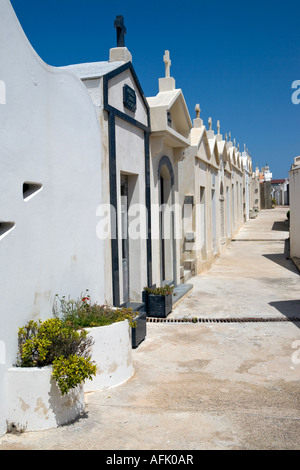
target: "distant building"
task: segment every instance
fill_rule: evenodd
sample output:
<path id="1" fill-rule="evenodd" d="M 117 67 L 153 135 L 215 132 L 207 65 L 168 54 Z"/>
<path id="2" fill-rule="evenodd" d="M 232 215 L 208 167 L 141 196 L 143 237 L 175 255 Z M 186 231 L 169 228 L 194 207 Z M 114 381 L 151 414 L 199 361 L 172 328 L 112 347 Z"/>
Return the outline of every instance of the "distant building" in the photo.
<path id="1" fill-rule="evenodd" d="M 275 200 L 277 205 L 289 205 L 289 180 L 287 179 L 272 179 L 271 182 L 272 199 L 274 199 Z"/>
<path id="2" fill-rule="evenodd" d="M 266 164 L 266 166 L 261 169 L 260 176 L 260 193 L 261 205 L 261 209 L 271 209 L 272 207 L 272 190 L 271 186 L 272 174 L 270 171 L 268 164 Z"/>

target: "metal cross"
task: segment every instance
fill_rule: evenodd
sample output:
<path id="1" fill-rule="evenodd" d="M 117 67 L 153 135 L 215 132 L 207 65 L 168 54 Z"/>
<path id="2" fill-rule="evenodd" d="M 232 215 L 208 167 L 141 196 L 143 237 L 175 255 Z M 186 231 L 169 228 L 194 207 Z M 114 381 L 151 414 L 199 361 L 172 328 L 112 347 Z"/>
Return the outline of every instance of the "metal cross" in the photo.
<path id="1" fill-rule="evenodd" d="M 171 65 L 170 54 L 168 50 L 166 50 L 163 58 L 165 65 L 165 76 L 166 78 L 170 77 L 170 67 Z"/>
<path id="2" fill-rule="evenodd" d="M 114 27 L 116 28 L 117 32 L 117 47 L 125 47 L 125 40 L 126 28 L 124 24 L 124 19 L 122 15 L 118 15 L 120 16 L 116 16 L 116 19 L 114 23 Z"/>

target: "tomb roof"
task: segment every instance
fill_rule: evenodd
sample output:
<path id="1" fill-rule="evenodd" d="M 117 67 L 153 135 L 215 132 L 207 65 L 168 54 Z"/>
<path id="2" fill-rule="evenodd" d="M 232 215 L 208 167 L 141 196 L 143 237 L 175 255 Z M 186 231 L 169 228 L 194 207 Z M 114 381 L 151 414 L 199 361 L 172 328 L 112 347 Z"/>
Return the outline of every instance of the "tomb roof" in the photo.
<path id="1" fill-rule="evenodd" d="M 101 62 L 96 62 L 88 63 L 76 64 L 60 67 L 61 69 L 72 72 L 76 75 L 81 79 L 99 78 L 105 75 L 119 67 L 124 65 L 125 61 L 116 61 L 112 62 L 108 61 L 103 61 Z"/>

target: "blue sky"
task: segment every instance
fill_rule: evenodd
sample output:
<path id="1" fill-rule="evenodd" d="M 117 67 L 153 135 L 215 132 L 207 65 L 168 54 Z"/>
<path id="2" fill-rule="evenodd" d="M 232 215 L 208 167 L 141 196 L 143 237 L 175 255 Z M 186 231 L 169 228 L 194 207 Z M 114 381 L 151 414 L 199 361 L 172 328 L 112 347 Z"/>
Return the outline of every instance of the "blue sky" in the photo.
<path id="1" fill-rule="evenodd" d="M 251 154 L 253 165 L 261 167 L 268 163 L 274 178 L 286 178 L 294 157 L 300 155 L 300 105 L 292 104 L 292 83 L 300 78 L 300 37 L 299 30 L 300 2 L 295 0 L 227 1 L 216 0 L 212 2 L 155 0 L 144 2 L 132 0 L 121 1 L 83 0 L 10 0 L 29 40 L 42 59 L 50 65 L 57 66 L 86 62 L 108 60 L 110 47 L 116 47 L 116 32 L 114 22 L 116 15 L 123 15 L 127 29 L 126 44 L 133 57 L 133 63 L 145 95 L 154 96 L 158 91 L 158 79 L 164 75 L 163 54 L 169 49 L 172 63 L 171 74 L 176 79 L 176 87 L 182 89 L 192 120 L 195 116 L 194 106 L 199 103 L 201 107 L 201 116 L 205 124 L 210 116 L 213 120 L 213 128 L 216 129 L 217 120 L 221 120 L 221 133 L 230 132 L 242 148 L 245 142 Z"/>

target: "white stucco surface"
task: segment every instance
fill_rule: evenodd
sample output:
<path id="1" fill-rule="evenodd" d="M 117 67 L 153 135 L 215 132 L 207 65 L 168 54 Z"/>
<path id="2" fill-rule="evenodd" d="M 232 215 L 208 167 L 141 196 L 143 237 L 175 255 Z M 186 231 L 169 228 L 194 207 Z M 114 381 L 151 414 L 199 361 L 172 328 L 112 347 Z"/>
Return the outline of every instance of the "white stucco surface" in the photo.
<path id="1" fill-rule="evenodd" d="M 296 166 L 289 172 L 290 184 L 289 182 L 290 190 L 290 252 L 292 258 L 300 258 L 300 240 L 299 236 L 300 230 L 300 207 L 299 203 L 300 199 L 300 166 Z"/>
<path id="2" fill-rule="evenodd" d="M 8 0 L 0 0 L 0 63 L 1 79 L 6 85 L 6 104 L 0 106 L 1 150 L 0 154 L 1 206 L 1 223 L 14 223 L 13 229 L 0 238 L 0 261 L 2 268 L 0 274 L 0 339 L 5 345 L 5 364 L 0 367 L 0 434 L 5 432 L 6 418 L 5 370 L 16 361 L 18 328 L 30 319 L 45 318 L 52 315 L 52 304 L 56 293 L 74 298 L 88 288 L 94 301 L 105 302 L 103 287 L 104 283 L 103 246 L 96 234 L 96 210 L 101 201 L 101 141 L 96 113 L 85 87 L 78 78 L 71 73 L 48 66 L 38 56 L 29 43 Z M 41 185 L 40 191 L 26 201 L 23 196 L 23 182 L 37 183 Z"/>
<path id="3" fill-rule="evenodd" d="M 58 387 L 52 377 L 52 366 L 40 368 L 10 368 L 7 372 L 7 385 L 10 392 L 7 402 L 7 419 L 9 427 L 14 426 L 17 431 L 34 431 L 50 429 L 67 424 L 75 420 L 85 409 L 83 384 L 69 391 L 66 395 L 62 396 Z"/>
<path id="4" fill-rule="evenodd" d="M 128 320 L 106 326 L 91 328 L 86 329 L 92 337 L 94 341 L 92 351 L 91 360 L 95 362 L 97 367 L 97 372 L 95 377 L 91 380 L 87 380 L 84 385 L 84 392 L 95 391 L 99 391 L 117 386 L 125 382 L 133 375 L 134 371 L 132 354 L 131 335 Z"/>

